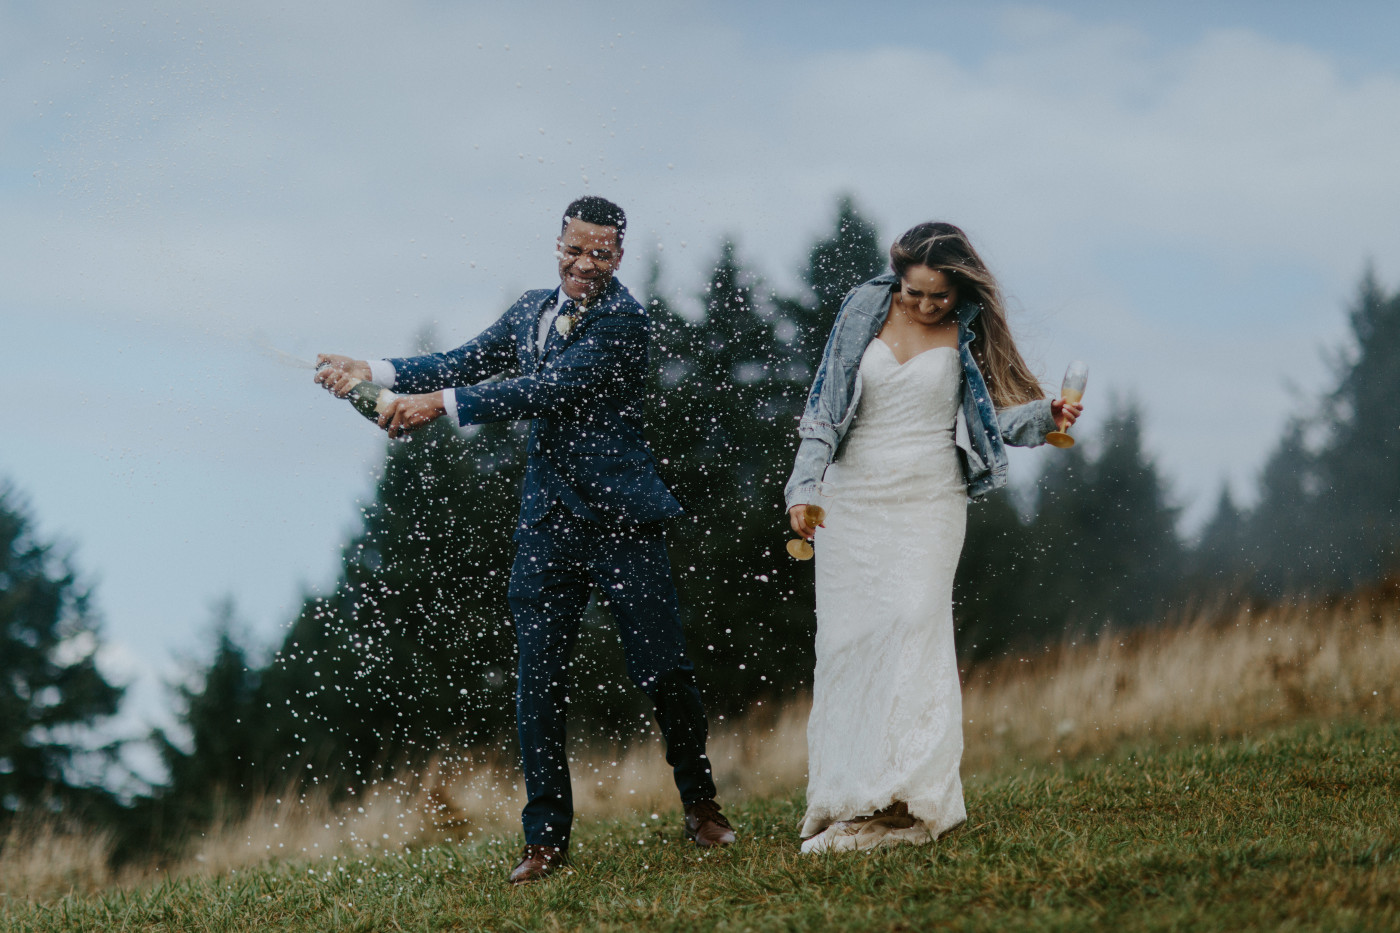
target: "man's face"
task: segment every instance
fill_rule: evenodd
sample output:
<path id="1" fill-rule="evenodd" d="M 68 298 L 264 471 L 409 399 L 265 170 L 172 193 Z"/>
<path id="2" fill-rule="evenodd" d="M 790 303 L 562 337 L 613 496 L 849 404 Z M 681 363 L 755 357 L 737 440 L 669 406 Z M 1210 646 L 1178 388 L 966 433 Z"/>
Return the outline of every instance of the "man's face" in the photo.
<path id="1" fill-rule="evenodd" d="M 585 305 L 606 289 L 621 260 L 623 253 L 615 227 L 589 223 L 576 218 L 570 218 L 558 240 L 559 275 L 563 292 L 569 297 Z"/>

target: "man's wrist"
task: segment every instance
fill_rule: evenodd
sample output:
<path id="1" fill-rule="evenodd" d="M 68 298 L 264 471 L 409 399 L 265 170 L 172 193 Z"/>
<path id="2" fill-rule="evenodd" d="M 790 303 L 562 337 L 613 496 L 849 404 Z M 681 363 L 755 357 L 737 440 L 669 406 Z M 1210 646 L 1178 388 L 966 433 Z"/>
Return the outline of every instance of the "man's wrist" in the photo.
<path id="1" fill-rule="evenodd" d="M 385 388 L 393 389 L 396 379 L 396 370 L 392 363 L 386 359 L 363 361 L 368 371 L 368 381 Z"/>

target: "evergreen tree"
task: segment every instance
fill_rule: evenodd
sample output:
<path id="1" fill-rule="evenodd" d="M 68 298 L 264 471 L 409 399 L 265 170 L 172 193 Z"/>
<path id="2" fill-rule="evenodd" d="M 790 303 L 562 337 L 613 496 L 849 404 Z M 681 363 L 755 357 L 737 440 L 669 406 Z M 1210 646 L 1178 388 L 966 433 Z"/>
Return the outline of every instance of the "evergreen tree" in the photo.
<path id="1" fill-rule="evenodd" d="M 706 367 L 707 388 L 716 391 L 751 386 L 764 380 L 770 375 L 769 329 L 756 304 L 754 282 L 738 260 L 736 243 L 728 239 L 723 244 L 702 297 L 705 313 L 700 329 L 703 362 Z M 721 437 L 718 442 L 722 446 L 727 442 Z"/>
<path id="2" fill-rule="evenodd" d="M 206 665 L 187 683 L 175 687 L 176 715 L 188 738 L 182 741 L 159 728 L 151 736 L 169 775 L 166 784 L 154 798 L 139 801 L 135 809 L 141 818 L 131 822 L 142 827 L 137 840 L 143 847 L 158 846 L 171 847 L 187 830 L 215 823 L 225 805 L 237 806 L 280 787 L 273 784 L 265 767 L 271 730 L 276 726 L 276 714 L 269 710 L 262 688 L 262 675 L 239 632 L 233 598 L 229 597 L 214 606 L 214 650 Z"/>
<path id="3" fill-rule="evenodd" d="M 1308 554 L 1317 543 L 1316 539 L 1300 532 L 1312 510 L 1310 491 L 1316 486 L 1314 456 L 1305 441 L 1305 423 L 1296 417 L 1287 424 L 1278 445 L 1265 463 L 1259 482 L 1259 503 L 1246 519 L 1249 548 L 1247 559 L 1258 593 L 1274 597 L 1306 590 L 1311 582 L 1307 568 L 1313 563 Z"/>
<path id="4" fill-rule="evenodd" d="M 116 712 L 123 690 L 107 681 L 96 664 L 100 626 L 91 605 L 91 592 L 80 584 L 69 559 L 35 534 L 32 519 L 9 482 L 0 482 L 0 818 L 37 806 L 71 810 L 85 804 L 106 805 L 109 796 L 77 770 L 91 750 L 84 747 L 84 732 Z"/>
<path id="5" fill-rule="evenodd" d="M 1317 415 L 1301 414 L 1291 420 L 1261 475 L 1259 503 L 1248 519 L 1257 591 L 1270 597 L 1320 591 L 1341 592 L 1400 571 L 1400 419 L 1396 419 L 1396 398 L 1400 398 L 1400 292 L 1387 296 L 1370 273 L 1365 274 L 1349 319 L 1352 340 L 1335 365 L 1335 387 L 1321 399 Z"/>
<path id="6" fill-rule="evenodd" d="M 1252 548 L 1249 541 L 1245 513 L 1236 505 L 1228 484 L 1223 484 L 1213 515 L 1204 527 L 1199 540 L 1188 556 L 1190 570 L 1188 587 L 1183 596 L 1193 593 L 1199 598 L 1247 593 L 1252 585 Z"/>
<path id="7" fill-rule="evenodd" d="M 523 430 L 514 424 L 487 425 L 469 440 L 443 419 L 401 441 L 390 442 L 373 501 L 364 510 L 364 528 L 345 548 L 342 579 L 330 597 L 308 601 L 265 677 L 267 700 L 282 711 L 282 765 L 292 773 L 357 786 L 399 766 L 423 762 L 443 745 L 476 745 L 509 738 L 514 722 L 514 633 L 506 597 L 520 479 L 523 473 Z"/>
<path id="8" fill-rule="evenodd" d="M 1344 357 L 1336 388 L 1327 399 L 1324 411 L 1328 440 L 1316 458 L 1318 483 L 1315 512 L 1321 539 L 1327 544 L 1315 570 L 1315 578 L 1328 588 L 1350 588 L 1375 580 L 1388 573 L 1400 573 L 1400 417 L 1396 417 L 1400 392 L 1400 291 L 1387 297 L 1370 271 L 1364 277 L 1349 320 L 1354 345 Z"/>
<path id="9" fill-rule="evenodd" d="M 417 765 L 444 748 L 513 742 L 515 645 L 505 588 L 514 554 L 512 540 L 524 461 L 524 426 L 489 424 L 467 436 L 443 418 L 400 441 L 389 442 L 373 498 L 363 509 L 363 526 L 343 549 L 341 578 L 328 594 L 308 597 L 268 666 L 250 671 L 244 649 L 224 633 L 198 688 L 180 693 L 194 747 L 188 754 L 164 740 L 173 798 L 211 776 L 222 776 L 226 796 L 245 799 L 267 792 L 329 782 L 334 794 L 347 793 L 404 765 Z M 171 818 L 191 810 L 171 804 Z M 222 732 L 213 726 L 221 717 L 230 725 Z"/>
<path id="10" fill-rule="evenodd" d="M 676 445 L 672 478 L 689 515 L 673 528 L 672 551 L 690 644 L 712 713 L 727 715 L 739 712 L 757 697 L 795 689 L 811 680 L 811 603 L 797 594 L 811 592 L 802 568 L 793 567 L 782 548 L 785 537 L 782 492 L 796 444 L 794 401 L 776 375 L 782 352 L 774 333 L 772 310 L 758 305 L 756 283 L 744 269 L 732 243 L 724 243 L 703 296 L 705 314 L 690 345 L 696 361 L 694 382 L 686 389 L 687 409 L 673 409 L 656 427 Z"/>
<path id="11" fill-rule="evenodd" d="M 983 500 L 969 505 L 965 538 L 954 584 L 954 609 L 959 657 L 968 662 L 999 656 L 1015 644 L 1024 643 L 1033 634 L 1031 627 L 1044 609 L 1036 605 L 1029 570 L 1037 560 L 1028 529 L 1018 513 L 1009 490 L 999 490 Z"/>
<path id="12" fill-rule="evenodd" d="M 853 288 L 884 271 L 887 257 L 879 242 L 875 227 L 861 215 L 850 196 L 844 196 L 838 201 L 835 228 L 831 234 L 814 244 L 809 251 L 806 279 L 816 298 L 816 307 L 829 325 L 844 296 Z"/>
<path id="13" fill-rule="evenodd" d="M 1176 509 L 1168 501 L 1165 482 L 1142 445 L 1139 410 L 1134 404 L 1115 401 L 1100 435 L 1098 454 L 1089 460 L 1078 445 L 1053 458 L 1040 483 L 1040 501 L 1032 532 L 1035 547 L 1034 588 L 1030 601 L 1038 628 L 1030 640 L 1044 643 L 1064 633 L 1155 622 L 1180 592 L 1185 558 L 1176 533 Z"/>
<path id="14" fill-rule="evenodd" d="M 776 297 L 774 302 L 779 318 L 777 332 L 786 348 L 788 362 L 779 375 L 783 380 L 800 385 L 802 402 L 815 371 L 841 302 L 851 289 L 883 271 L 887 262 L 874 226 L 861 215 L 851 197 L 845 195 L 838 201 L 833 230 L 810 248 L 803 278 L 811 297 Z"/>

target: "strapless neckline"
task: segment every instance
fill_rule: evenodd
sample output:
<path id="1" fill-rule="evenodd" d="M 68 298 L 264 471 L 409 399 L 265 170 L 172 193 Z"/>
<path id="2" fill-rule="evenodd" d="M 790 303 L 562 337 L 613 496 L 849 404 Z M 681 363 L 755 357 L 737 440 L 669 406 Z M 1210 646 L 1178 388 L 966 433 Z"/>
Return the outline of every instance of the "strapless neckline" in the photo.
<path id="1" fill-rule="evenodd" d="M 874 338 L 874 342 L 879 343 L 889 354 L 896 364 L 901 368 L 910 364 L 920 357 L 924 356 L 937 350 L 949 350 L 956 351 L 958 348 L 951 346 L 940 346 L 932 347 L 927 350 L 918 353 L 901 363 L 895 353 L 892 347 L 878 336 Z"/>

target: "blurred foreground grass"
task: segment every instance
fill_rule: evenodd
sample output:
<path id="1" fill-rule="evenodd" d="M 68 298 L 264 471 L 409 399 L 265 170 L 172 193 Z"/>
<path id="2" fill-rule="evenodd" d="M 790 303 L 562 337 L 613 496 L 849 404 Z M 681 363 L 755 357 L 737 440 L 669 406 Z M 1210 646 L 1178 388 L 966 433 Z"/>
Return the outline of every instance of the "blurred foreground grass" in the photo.
<path id="1" fill-rule="evenodd" d="M 742 841 L 729 851 L 704 855 L 683 842 L 674 816 L 581 822 L 576 831 L 573 873 L 534 886 L 513 890 L 503 880 L 517 852 L 516 835 L 379 854 L 268 863 L 224 873 L 35 903 L 9 899 L 0 906 L 0 929 L 17 931 L 472 930 L 1076 930 L 1379 930 L 1400 928 L 1400 724 L 1369 715 L 1338 722 L 1294 725 L 1241 739 L 1163 749 L 1159 745 L 1125 744 L 1096 757 L 974 779 L 967 786 L 969 822 L 931 847 L 801 857 L 794 829 L 803 806 L 800 797 L 755 798 L 731 810 Z"/>

